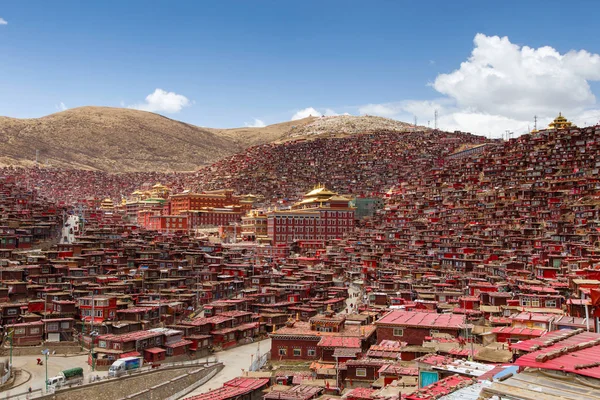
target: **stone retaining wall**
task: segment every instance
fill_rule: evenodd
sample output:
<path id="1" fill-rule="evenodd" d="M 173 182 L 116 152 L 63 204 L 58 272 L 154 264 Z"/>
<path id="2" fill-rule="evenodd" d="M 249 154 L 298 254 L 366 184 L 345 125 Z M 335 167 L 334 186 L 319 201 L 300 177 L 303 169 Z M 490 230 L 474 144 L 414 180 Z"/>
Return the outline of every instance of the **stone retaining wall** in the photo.
<path id="1" fill-rule="evenodd" d="M 82 354 L 88 351 L 81 352 L 81 347 L 79 343 L 75 342 L 49 342 L 37 346 L 17 347 L 13 347 L 13 356 L 25 356 L 40 355 L 42 350 L 49 349 L 51 353 L 54 352 L 57 356 L 66 355 Z M 8 357 L 10 353 L 10 347 L 4 347 L 0 348 L 0 356 Z"/>
<path id="2" fill-rule="evenodd" d="M 112 379 L 60 390 L 53 394 L 46 395 L 37 399 L 50 400 L 103 400 L 126 399 L 138 400 L 145 399 L 151 400 L 164 399 L 184 390 L 200 379 L 205 378 L 209 379 L 223 368 L 223 364 L 219 363 L 208 367 L 190 366 L 167 367 L 117 379 Z"/>

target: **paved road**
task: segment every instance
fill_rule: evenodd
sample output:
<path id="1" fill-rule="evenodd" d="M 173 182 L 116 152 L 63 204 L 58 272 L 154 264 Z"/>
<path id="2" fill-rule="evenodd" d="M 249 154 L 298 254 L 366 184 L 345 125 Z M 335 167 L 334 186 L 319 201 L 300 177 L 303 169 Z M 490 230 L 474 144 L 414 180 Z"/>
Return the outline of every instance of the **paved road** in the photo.
<path id="1" fill-rule="evenodd" d="M 31 380 L 22 385 L 1 393 L 0 397 L 5 399 L 5 396 L 13 395 L 27 391 L 30 386 L 32 390 L 41 389 L 45 390 L 46 368 L 46 360 L 43 366 L 37 365 L 37 360 L 38 356 L 13 356 L 13 365 L 17 368 L 21 368 L 31 374 Z M 55 355 L 50 355 L 47 362 L 48 377 L 54 377 L 61 371 L 69 368 L 78 367 L 82 367 L 84 371 L 85 382 L 87 382 L 92 373 L 90 367 L 87 363 L 87 355 L 80 355 L 67 357 Z M 96 371 L 94 374 L 102 377 L 107 375 L 107 371 Z M 39 358 L 44 360 L 44 356 L 40 354 Z M 36 394 L 39 395 L 39 390 Z"/>
<path id="2" fill-rule="evenodd" d="M 271 350 L 271 339 L 266 339 L 262 341 L 241 346 L 220 352 L 214 354 L 220 362 L 223 362 L 224 368 L 214 377 L 206 383 L 180 399 L 180 400 L 197 394 L 201 394 L 221 387 L 223 383 L 242 375 L 242 369 L 247 371 L 250 366 L 252 355 L 256 356 L 257 350 L 260 342 L 260 351 L 261 355 Z"/>

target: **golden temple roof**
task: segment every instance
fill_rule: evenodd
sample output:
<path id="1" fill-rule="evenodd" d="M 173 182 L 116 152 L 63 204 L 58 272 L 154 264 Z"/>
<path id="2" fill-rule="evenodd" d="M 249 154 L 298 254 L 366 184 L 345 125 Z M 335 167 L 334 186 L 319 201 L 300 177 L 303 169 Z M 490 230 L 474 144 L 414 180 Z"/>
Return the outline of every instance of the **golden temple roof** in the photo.
<path id="1" fill-rule="evenodd" d="M 317 186 L 316 188 L 304 195 L 304 197 L 323 196 L 333 196 L 338 194 L 336 193 L 331 191 L 324 186 Z"/>
<path id="2" fill-rule="evenodd" d="M 558 113 L 560 114 L 547 126 L 551 129 L 555 129 L 559 130 L 563 129 L 567 129 L 573 126 L 572 122 L 568 121 L 563 115 L 562 117 L 562 113 Z"/>

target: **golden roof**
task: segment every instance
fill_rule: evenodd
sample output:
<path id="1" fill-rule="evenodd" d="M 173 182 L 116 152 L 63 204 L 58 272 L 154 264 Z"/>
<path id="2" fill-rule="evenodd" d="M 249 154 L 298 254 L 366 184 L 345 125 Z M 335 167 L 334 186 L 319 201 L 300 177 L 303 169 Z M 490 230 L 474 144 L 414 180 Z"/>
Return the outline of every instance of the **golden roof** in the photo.
<path id="1" fill-rule="evenodd" d="M 562 113 L 558 113 L 560 114 L 547 126 L 551 129 L 556 129 L 560 130 L 561 129 L 565 129 L 569 128 L 573 126 L 572 122 L 568 121 L 563 115 L 562 117 Z"/>
<path id="2" fill-rule="evenodd" d="M 304 197 L 321 196 L 333 196 L 338 194 L 336 193 L 331 191 L 325 187 L 323 186 L 318 186 L 311 191 L 304 195 Z"/>

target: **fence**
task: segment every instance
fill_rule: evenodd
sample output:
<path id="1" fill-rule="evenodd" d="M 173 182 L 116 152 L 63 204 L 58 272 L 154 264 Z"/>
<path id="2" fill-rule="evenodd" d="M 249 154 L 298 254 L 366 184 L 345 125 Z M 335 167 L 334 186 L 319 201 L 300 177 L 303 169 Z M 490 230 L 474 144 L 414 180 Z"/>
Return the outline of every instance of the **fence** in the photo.
<path id="1" fill-rule="evenodd" d="M 270 353 L 268 352 L 260 356 L 255 358 L 252 362 L 250 367 L 250 371 L 258 371 L 266 364 L 269 359 Z"/>
<path id="2" fill-rule="evenodd" d="M 0 385 L 3 385 L 10 379 L 11 375 L 12 365 L 8 364 L 4 364 L 4 365 L 6 369 L 6 373 L 3 375 L 2 376 L 0 380 Z"/>

